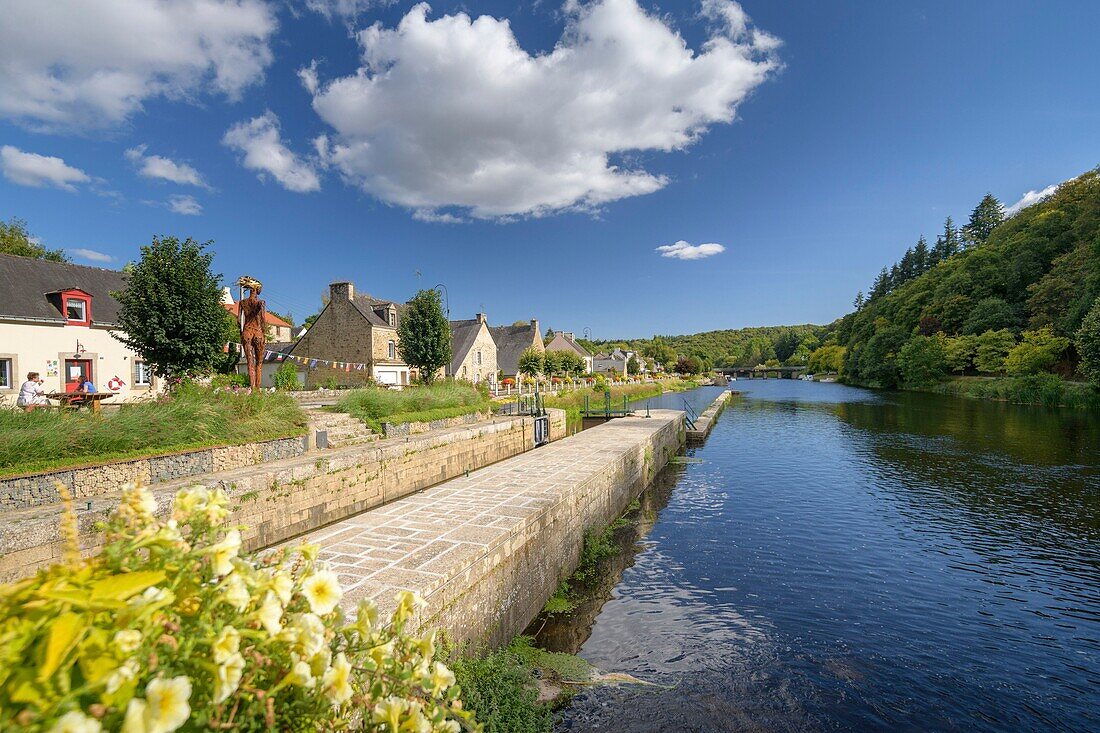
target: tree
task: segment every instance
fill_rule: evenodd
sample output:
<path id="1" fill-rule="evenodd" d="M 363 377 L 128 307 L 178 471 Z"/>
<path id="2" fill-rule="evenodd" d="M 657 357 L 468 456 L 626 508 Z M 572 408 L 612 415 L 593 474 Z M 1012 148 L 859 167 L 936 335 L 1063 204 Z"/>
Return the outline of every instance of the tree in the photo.
<path id="1" fill-rule="evenodd" d="M 922 235 L 919 240 L 913 251 L 913 259 L 916 276 L 920 276 L 930 268 L 930 252 L 925 237 Z"/>
<path id="2" fill-rule="evenodd" d="M 543 372 L 544 366 L 544 352 L 538 350 L 534 345 L 524 350 L 521 354 L 518 361 L 519 373 L 534 377 Z"/>
<path id="3" fill-rule="evenodd" d="M 567 352 L 555 350 L 549 350 L 544 353 L 543 358 L 543 372 L 550 376 L 560 373 L 563 369 L 565 360 L 562 358 Z"/>
<path id="4" fill-rule="evenodd" d="M 1008 328 L 1014 330 L 1019 326 L 1019 318 L 1015 309 L 1006 301 L 997 297 L 988 297 L 976 302 L 962 326 L 962 333 L 972 335 Z"/>
<path id="5" fill-rule="evenodd" d="M 865 302 L 865 298 L 864 294 L 862 290 L 859 290 L 853 302 L 853 307 L 856 311 L 860 310 L 863 306 Z"/>
<path id="6" fill-rule="evenodd" d="M 974 361 L 975 367 L 979 372 L 991 374 L 1002 372 L 1005 360 L 1009 352 L 1016 345 L 1016 338 L 1012 331 L 1006 329 L 986 331 L 977 337 Z"/>
<path id="7" fill-rule="evenodd" d="M 221 304 L 220 276 L 211 271 L 213 255 L 203 250 L 211 243 L 199 243 L 190 238 L 182 242 L 173 236 L 154 238 L 150 245 L 142 247 L 141 257 L 129 274 L 126 289 L 112 295 L 119 301 L 119 324 L 124 334 L 115 334 L 148 364 L 153 373 L 166 378 L 183 377 L 207 372 L 221 355 L 226 333 L 226 311 Z"/>
<path id="8" fill-rule="evenodd" d="M 1008 352 L 1004 362 L 1005 372 L 1012 376 L 1023 376 L 1049 371 L 1058 361 L 1070 345 L 1070 340 L 1064 337 L 1056 336 L 1048 326 L 1034 331 L 1025 331 L 1020 342 Z"/>
<path id="9" fill-rule="evenodd" d="M 962 373 L 968 369 L 972 368 L 977 349 L 977 336 L 969 335 L 964 335 L 946 339 L 944 346 L 946 354 L 948 368 L 953 372 Z"/>
<path id="10" fill-rule="evenodd" d="M 898 385 L 900 375 L 897 363 L 897 354 L 908 339 L 908 334 L 898 326 L 885 325 L 874 334 L 860 351 L 857 378 L 889 389 Z"/>
<path id="11" fill-rule="evenodd" d="M 404 362 L 417 369 L 422 383 L 431 384 L 440 368 L 449 363 L 452 357 L 450 324 L 444 314 L 439 290 L 419 290 L 408 304 L 400 320 L 398 331 L 398 350 Z"/>
<path id="12" fill-rule="evenodd" d="M 1100 300 L 1098 298 L 1083 320 L 1082 324 L 1075 336 L 1076 348 L 1081 360 L 1081 370 L 1094 386 L 1100 387 Z"/>
<path id="13" fill-rule="evenodd" d="M 701 366 L 696 358 L 692 356 L 683 356 L 678 359 L 675 365 L 674 371 L 679 374 L 697 374 L 701 372 Z"/>
<path id="14" fill-rule="evenodd" d="M 810 355 L 807 364 L 809 371 L 816 373 L 839 373 L 843 366 L 846 349 L 841 345 L 831 344 L 817 348 Z"/>
<path id="15" fill-rule="evenodd" d="M 987 193 L 971 213 L 970 220 L 962 229 L 963 240 L 967 248 L 972 247 L 986 242 L 994 228 L 1004 220 L 1005 216 L 1004 208 L 1001 204 L 991 193 Z"/>
<path id="16" fill-rule="evenodd" d="M 641 365 L 636 357 L 632 355 L 628 360 L 626 366 L 626 370 L 629 375 L 638 375 L 641 371 Z"/>
<path id="17" fill-rule="evenodd" d="M 941 380 L 949 368 L 943 336 L 926 336 L 918 334 L 909 340 L 898 352 L 897 361 L 903 383 L 909 386 L 929 386 Z"/>
<path id="18" fill-rule="evenodd" d="M 577 353 L 570 351 L 558 351 L 559 367 L 562 373 L 577 376 L 584 374 L 586 370 L 586 365 L 584 359 Z"/>
<path id="19" fill-rule="evenodd" d="M 0 253 L 56 262 L 70 262 L 61 249 L 51 251 L 36 241 L 34 237 L 28 231 L 26 221 L 17 217 L 13 217 L 7 222 L 0 221 Z"/>
<path id="20" fill-rule="evenodd" d="M 797 334 L 791 329 L 787 327 L 776 342 L 774 347 L 775 353 L 775 358 L 782 362 L 787 361 L 794 353 L 797 349 L 799 342 Z"/>
<path id="21" fill-rule="evenodd" d="M 643 350 L 643 354 L 656 362 L 663 368 L 667 368 L 676 362 L 677 355 L 675 349 L 662 341 L 658 341 L 649 345 Z"/>

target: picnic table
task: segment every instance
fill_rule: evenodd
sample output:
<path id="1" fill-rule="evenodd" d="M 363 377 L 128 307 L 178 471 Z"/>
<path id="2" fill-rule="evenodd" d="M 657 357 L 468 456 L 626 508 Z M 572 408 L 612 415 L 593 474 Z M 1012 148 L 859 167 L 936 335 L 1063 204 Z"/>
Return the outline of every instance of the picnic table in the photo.
<path id="1" fill-rule="evenodd" d="M 113 398 L 114 394 L 108 393 L 54 392 L 43 395 L 49 399 L 57 400 L 63 408 L 74 408 L 82 404 L 89 406 L 92 413 L 97 414 L 101 411 L 101 402 L 106 399 Z"/>

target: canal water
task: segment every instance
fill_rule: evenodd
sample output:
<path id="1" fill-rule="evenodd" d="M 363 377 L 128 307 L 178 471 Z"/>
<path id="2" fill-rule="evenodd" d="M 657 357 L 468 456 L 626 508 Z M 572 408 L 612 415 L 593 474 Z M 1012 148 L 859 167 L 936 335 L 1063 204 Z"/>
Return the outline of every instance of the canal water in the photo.
<path id="1" fill-rule="evenodd" d="M 575 652 L 602 670 L 628 673 L 659 687 L 587 688 L 574 697 L 558 725 L 562 731 L 768 731 L 877 730 L 945 731 L 1100 730 L 1100 421 L 1081 413 L 1021 407 L 921 394 L 878 393 L 834 384 L 759 379 L 731 385 L 745 394 L 726 409 L 705 446 L 689 450 L 686 461 L 668 468 L 645 496 L 627 551 L 613 561 L 604 586 L 573 614 L 546 624 L 537 642 L 553 650 Z M 661 397 L 667 407 L 708 405 L 717 389 Z"/>

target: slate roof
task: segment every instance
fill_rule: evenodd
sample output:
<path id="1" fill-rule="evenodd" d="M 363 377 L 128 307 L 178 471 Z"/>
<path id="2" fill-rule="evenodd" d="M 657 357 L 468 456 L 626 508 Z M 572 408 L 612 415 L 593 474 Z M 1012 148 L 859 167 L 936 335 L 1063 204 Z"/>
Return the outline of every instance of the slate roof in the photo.
<path id="1" fill-rule="evenodd" d="M 292 326 L 284 320 L 279 317 L 274 315 L 265 309 L 265 324 L 270 326 L 279 327 L 292 328 Z M 231 304 L 227 303 L 222 304 L 227 311 L 234 316 L 239 316 L 239 304 L 235 302 Z"/>
<path id="2" fill-rule="evenodd" d="M 0 318 L 17 319 L 65 323 L 67 319 L 47 294 L 70 289 L 80 289 L 92 296 L 91 311 L 93 325 L 114 326 L 118 323 L 119 304 L 109 293 L 126 288 L 126 276 L 122 272 L 73 264 L 53 262 L 0 253 Z"/>
<path id="3" fill-rule="evenodd" d="M 477 336 L 480 332 L 481 323 L 476 319 L 450 321 L 452 353 L 452 359 L 450 365 L 450 375 L 457 375 L 463 361 L 474 344 Z"/>
<path id="4" fill-rule="evenodd" d="M 394 328 L 399 327 L 405 306 L 396 302 L 377 299 L 365 294 L 356 294 L 351 301 L 354 306 L 372 325 L 386 327 L 390 327 L 385 315 L 387 306 L 393 305 L 397 311 Z"/>
<path id="5" fill-rule="evenodd" d="M 531 324 L 521 326 L 505 326 L 489 327 L 490 333 L 495 343 L 497 350 L 497 366 L 502 373 L 508 375 L 518 374 L 518 359 L 525 349 L 534 345 L 535 339 L 541 344 L 541 336 Z"/>

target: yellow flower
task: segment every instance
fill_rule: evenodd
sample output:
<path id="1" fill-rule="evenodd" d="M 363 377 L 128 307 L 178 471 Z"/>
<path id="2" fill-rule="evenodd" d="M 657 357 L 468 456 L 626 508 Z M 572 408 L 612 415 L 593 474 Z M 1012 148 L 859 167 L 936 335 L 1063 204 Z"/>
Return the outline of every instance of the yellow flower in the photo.
<path id="1" fill-rule="evenodd" d="M 325 570 L 312 575 L 302 583 L 302 593 L 309 603 L 312 611 L 319 615 L 327 615 L 337 606 L 343 594 L 337 575 L 333 571 Z"/>
<path id="2" fill-rule="evenodd" d="M 350 699 L 353 694 L 353 689 L 350 683 L 350 676 L 352 668 L 344 653 L 340 651 L 329 670 L 325 672 L 323 680 L 326 694 L 333 703 L 339 705 Z"/>
<path id="3" fill-rule="evenodd" d="M 237 557 L 242 542 L 239 530 L 233 528 L 226 535 L 221 542 L 211 545 L 210 549 L 212 560 L 213 574 L 218 577 L 227 575 L 232 572 L 233 568 L 232 560 Z"/>
<path id="4" fill-rule="evenodd" d="M 298 660 L 294 664 L 286 680 L 291 684 L 307 688 L 312 688 L 316 682 L 310 665 L 304 660 Z"/>
<path id="5" fill-rule="evenodd" d="M 73 710 L 60 717 L 50 729 L 50 733 L 100 733 L 101 726 L 98 720 L 87 716 L 82 712 Z"/>
<path id="6" fill-rule="evenodd" d="M 325 629 L 323 623 L 319 617 L 311 613 L 297 614 L 293 622 L 297 632 L 297 641 L 301 655 L 305 658 L 311 658 L 322 650 L 325 645 Z"/>
<path id="7" fill-rule="evenodd" d="M 172 733 L 188 720 L 191 710 L 189 704 L 192 688 L 191 681 L 185 676 L 179 676 L 171 679 L 158 678 L 151 681 L 146 688 L 146 709 L 143 716 L 146 733 Z"/>
<path id="8" fill-rule="evenodd" d="M 214 699 L 215 704 L 221 703 L 237 690 L 241 680 L 245 663 L 243 656 L 238 653 L 234 653 L 219 666 L 215 682 Z"/>
<path id="9" fill-rule="evenodd" d="M 378 610 L 376 605 L 370 600 L 364 600 L 360 602 L 356 617 L 355 626 L 361 636 L 365 637 L 369 636 L 378 619 Z"/>
<path id="10" fill-rule="evenodd" d="M 428 660 L 435 656 L 435 631 L 431 631 L 430 633 L 420 639 L 418 643 L 418 650 L 420 655 Z"/>
<path id="11" fill-rule="evenodd" d="M 231 574 L 223 585 L 223 600 L 238 611 L 243 612 L 248 607 L 251 597 L 247 588 L 241 577 L 238 573 Z"/>
<path id="12" fill-rule="evenodd" d="M 385 699 L 375 704 L 372 713 L 372 720 L 376 723 L 385 723 L 388 727 L 388 731 L 396 732 L 400 729 L 401 719 L 406 709 L 407 701 L 399 697 L 391 695 Z"/>
<path id="13" fill-rule="evenodd" d="M 417 609 L 427 605 L 419 594 L 409 591 L 401 591 L 395 596 L 398 604 L 393 614 L 393 620 L 398 623 L 409 619 Z"/>
<path id="14" fill-rule="evenodd" d="M 145 715 L 147 708 L 145 701 L 139 698 L 132 698 L 128 703 L 120 733 L 147 733 L 145 721 Z"/>
<path id="15" fill-rule="evenodd" d="M 291 575 L 284 570 L 279 570 L 272 576 L 272 588 L 281 601 L 285 605 L 290 603 L 293 590 L 293 579 Z"/>
<path id="16" fill-rule="evenodd" d="M 433 671 L 431 677 L 431 684 L 430 691 L 437 696 L 441 691 L 454 685 L 456 681 L 455 675 L 447 666 L 440 662 L 435 662 L 433 666 Z"/>
<path id="17" fill-rule="evenodd" d="M 281 621 L 283 610 L 278 598 L 269 590 L 265 595 L 264 600 L 257 614 L 258 619 L 270 635 L 274 635 L 280 632 L 282 628 Z"/>
<path id="18" fill-rule="evenodd" d="M 173 507 L 173 517 L 180 521 L 187 521 L 195 513 L 204 507 L 209 499 L 209 492 L 204 486 L 194 486 L 182 489 L 177 493 Z"/>
<path id="19" fill-rule="evenodd" d="M 118 631 L 114 637 L 114 643 L 116 647 L 124 656 L 128 656 L 140 648 L 142 641 L 142 636 L 139 630 L 127 629 Z"/>
<path id="20" fill-rule="evenodd" d="M 438 724 L 438 730 L 442 733 L 461 733 L 461 725 L 456 720 L 448 719 Z"/>
<path id="21" fill-rule="evenodd" d="M 212 648 L 213 659 L 216 664 L 224 664 L 231 658 L 239 653 L 240 637 L 239 633 L 233 626 L 226 626 L 221 631 L 216 639 Z"/>
<path id="22" fill-rule="evenodd" d="M 228 517 L 229 512 L 226 508 L 227 504 L 227 498 L 223 490 L 219 487 L 211 493 L 203 511 L 208 522 L 213 525 L 220 524 L 224 519 Z"/>

